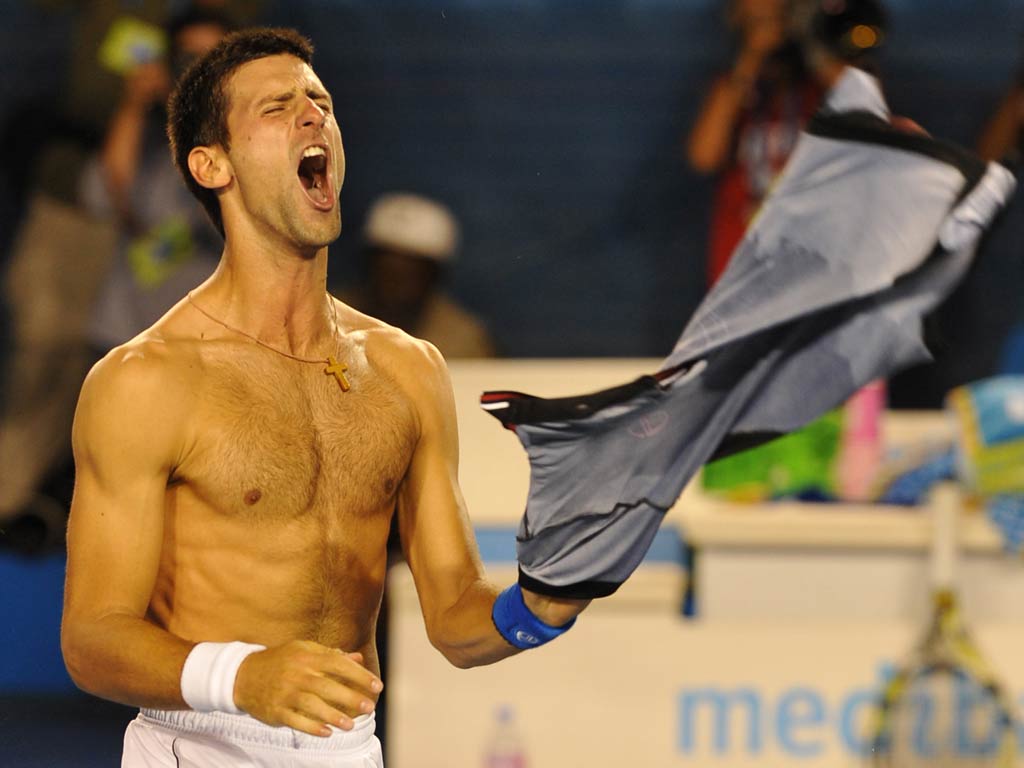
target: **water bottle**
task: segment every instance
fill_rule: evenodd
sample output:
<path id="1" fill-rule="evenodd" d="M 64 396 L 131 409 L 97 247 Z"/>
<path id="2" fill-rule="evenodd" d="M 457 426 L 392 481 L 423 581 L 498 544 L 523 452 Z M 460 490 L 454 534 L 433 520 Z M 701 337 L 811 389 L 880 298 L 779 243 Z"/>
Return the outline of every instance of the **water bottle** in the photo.
<path id="1" fill-rule="evenodd" d="M 508 705 L 502 705 L 497 709 L 495 726 L 488 745 L 483 764 L 484 768 L 527 768 L 528 764 L 520 735 L 515 722 L 514 710 Z"/>

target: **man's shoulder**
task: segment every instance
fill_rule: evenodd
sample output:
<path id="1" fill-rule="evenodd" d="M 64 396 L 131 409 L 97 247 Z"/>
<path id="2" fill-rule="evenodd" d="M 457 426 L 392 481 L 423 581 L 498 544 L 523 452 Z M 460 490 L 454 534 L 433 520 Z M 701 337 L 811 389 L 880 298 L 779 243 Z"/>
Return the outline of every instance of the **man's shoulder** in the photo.
<path id="1" fill-rule="evenodd" d="M 130 397 L 135 400 L 158 396 L 164 402 L 171 396 L 180 396 L 189 390 L 192 373 L 198 362 L 194 343 L 189 340 L 169 338 L 149 330 L 111 350 L 93 366 L 86 380 L 83 393 Z"/>
<path id="2" fill-rule="evenodd" d="M 418 400 L 423 396 L 450 387 L 447 365 L 440 351 L 429 341 L 415 337 L 399 328 L 385 326 L 367 334 L 367 356 L 373 365 L 386 370 L 402 387 L 409 394 Z"/>
<path id="3" fill-rule="evenodd" d="M 369 360 L 374 364 L 389 368 L 397 367 L 403 370 L 410 370 L 420 374 L 445 367 L 443 358 L 434 345 L 427 341 L 416 337 L 399 328 L 374 317 L 367 315 L 344 304 L 339 304 L 339 321 L 345 333 L 361 340 Z"/>
<path id="4" fill-rule="evenodd" d="M 433 410 L 439 398 L 445 398 L 451 389 L 447 366 L 442 355 L 434 345 L 427 341 L 413 336 L 401 329 L 342 305 L 345 313 L 338 317 L 344 331 L 349 334 L 356 345 L 362 347 L 369 365 L 392 380 L 418 410 Z"/>
<path id="5" fill-rule="evenodd" d="M 88 455 L 98 456 L 105 451 L 114 451 L 125 458 L 177 454 L 193 404 L 193 388 L 179 355 L 168 349 L 169 344 L 142 336 L 114 348 L 92 367 L 82 386 L 72 432 L 76 455 L 81 459 Z"/>

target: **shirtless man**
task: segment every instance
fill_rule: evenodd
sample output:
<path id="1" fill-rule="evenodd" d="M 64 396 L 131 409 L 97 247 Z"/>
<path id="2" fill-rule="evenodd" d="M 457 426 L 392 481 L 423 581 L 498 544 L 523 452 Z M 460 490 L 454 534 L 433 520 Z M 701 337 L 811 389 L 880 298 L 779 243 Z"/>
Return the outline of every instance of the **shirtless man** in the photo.
<path id="1" fill-rule="evenodd" d="M 372 712 L 381 688 L 373 632 L 385 580 L 386 538 L 395 511 L 431 642 L 458 668 L 494 662 L 565 630 L 586 603 L 551 599 L 513 588 L 500 592 L 485 579 L 457 481 L 457 429 L 452 392 L 444 362 L 433 347 L 345 306 L 326 293 L 327 246 L 341 233 L 338 201 L 346 163 L 330 96 L 311 68 L 309 42 L 291 31 L 253 30 L 232 35 L 186 73 L 171 100 L 169 130 L 176 162 L 226 239 L 217 272 L 144 333 L 104 357 L 83 385 L 73 432 L 78 479 L 68 533 L 68 568 L 61 646 L 75 684 L 97 696 L 143 708 L 126 733 L 123 765 L 381 765 Z"/>

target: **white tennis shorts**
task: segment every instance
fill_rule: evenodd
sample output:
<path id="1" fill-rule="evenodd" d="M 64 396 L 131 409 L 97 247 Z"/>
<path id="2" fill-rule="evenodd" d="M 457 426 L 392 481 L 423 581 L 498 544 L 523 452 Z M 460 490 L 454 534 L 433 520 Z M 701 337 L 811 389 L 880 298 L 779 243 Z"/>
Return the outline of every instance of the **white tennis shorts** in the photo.
<path id="1" fill-rule="evenodd" d="M 380 744 L 374 733 L 375 719 L 373 714 L 357 717 L 352 731 L 334 729 L 330 737 L 316 737 L 285 727 L 271 727 L 249 716 L 217 712 L 173 711 L 143 709 L 129 725 L 125 733 L 122 768 L 317 768 L 384 768 Z"/>

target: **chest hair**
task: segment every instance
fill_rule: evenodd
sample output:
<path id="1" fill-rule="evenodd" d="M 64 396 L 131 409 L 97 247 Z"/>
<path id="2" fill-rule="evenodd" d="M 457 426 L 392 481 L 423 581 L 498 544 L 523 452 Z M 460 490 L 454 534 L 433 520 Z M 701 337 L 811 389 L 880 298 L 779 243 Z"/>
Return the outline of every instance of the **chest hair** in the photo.
<path id="1" fill-rule="evenodd" d="M 411 405 L 392 379 L 363 360 L 353 364 L 348 374 L 354 386 L 343 393 L 333 377 L 324 375 L 322 366 L 288 360 L 269 359 L 259 349 L 225 365 L 212 365 L 204 379 L 197 417 L 194 458 L 176 479 L 187 482 L 204 501 L 225 514 L 242 517 L 255 524 L 274 524 L 322 515 L 326 533 L 342 520 L 391 513 L 395 493 L 409 464 L 417 436 Z"/>

